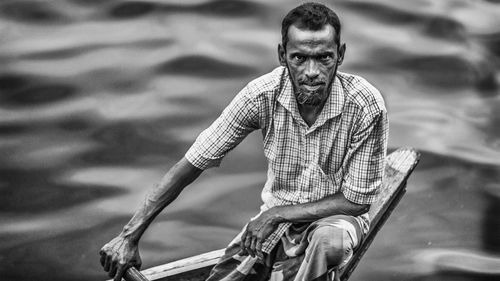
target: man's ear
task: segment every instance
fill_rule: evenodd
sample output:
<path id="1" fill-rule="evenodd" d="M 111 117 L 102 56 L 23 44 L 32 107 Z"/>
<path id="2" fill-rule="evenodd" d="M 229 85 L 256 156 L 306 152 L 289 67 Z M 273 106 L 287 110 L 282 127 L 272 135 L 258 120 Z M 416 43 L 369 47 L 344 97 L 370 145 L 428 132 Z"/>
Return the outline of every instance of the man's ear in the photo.
<path id="1" fill-rule="evenodd" d="M 284 47 L 280 44 L 278 44 L 278 57 L 280 65 L 285 66 L 286 66 L 286 55 Z"/>
<path id="2" fill-rule="evenodd" d="M 344 60 L 345 53 L 346 49 L 346 45 L 344 42 L 338 49 L 338 65 L 341 65 Z"/>

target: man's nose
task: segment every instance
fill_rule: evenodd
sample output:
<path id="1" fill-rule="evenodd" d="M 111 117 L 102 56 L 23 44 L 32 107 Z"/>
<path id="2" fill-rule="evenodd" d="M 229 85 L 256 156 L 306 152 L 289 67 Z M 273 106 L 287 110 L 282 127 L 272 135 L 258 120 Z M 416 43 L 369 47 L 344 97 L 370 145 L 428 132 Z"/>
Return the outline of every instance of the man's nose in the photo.
<path id="1" fill-rule="evenodd" d="M 319 68 L 317 62 L 314 61 L 316 60 L 310 59 L 306 62 L 305 74 L 308 79 L 314 79 L 318 77 L 320 73 Z"/>

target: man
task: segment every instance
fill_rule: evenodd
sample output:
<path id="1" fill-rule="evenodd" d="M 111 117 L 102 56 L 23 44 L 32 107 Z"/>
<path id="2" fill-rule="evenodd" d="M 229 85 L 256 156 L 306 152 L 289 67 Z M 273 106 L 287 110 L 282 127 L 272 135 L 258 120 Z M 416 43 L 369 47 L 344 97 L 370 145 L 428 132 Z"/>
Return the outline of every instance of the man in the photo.
<path id="1" fill-rule="evenodd" d="M 280 67 L 248 84 L 235 98 L 216 121 L 200 135 L 184 157 L 162 179 L 120 234 L 101 249 L 101 262 L 109 276 L 119 280 L 127 267 L 141 265 L 137 244 L 143 233 L 157 214 L 177 197 L 182 190 L 209 167 L 218 166 L 223 157 L 252 131 L 260 129 L 263 135 L 264 153 L 269 163 L 267 180 L 262 192 L 263 205 L 260 212 L 229 245 L 224 255 L 211 273 L 209 280 L 327 280 L 350 259 L 354 250 L 368 230 L 369 219 L 366 213 L 373 202 L 381 184 L 387 141 L 388 124 L 383 100 L 379 92 L 361 77 L 336 71 L 344 58 L 346 47 L 340 40 L 340 23 L 336 14 L 324 5 L 313 3 L 306 3 L 290 11 L 282 21 L 282 42 L 278 47 Z"/>

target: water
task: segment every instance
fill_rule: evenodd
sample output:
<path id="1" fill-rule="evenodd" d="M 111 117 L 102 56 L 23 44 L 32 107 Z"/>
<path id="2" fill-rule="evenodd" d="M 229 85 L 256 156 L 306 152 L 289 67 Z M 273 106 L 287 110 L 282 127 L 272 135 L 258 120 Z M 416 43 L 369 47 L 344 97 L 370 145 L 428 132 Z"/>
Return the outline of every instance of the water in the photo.
<path id="1" fill-rule="evenodd" d="M 279 24 L 283 15 L 301 1 L 226 0 L 168 1 L 3 0 L 0 4 L 0 232 L 0 280 L 102 280 L 106 277 L 99 265 L 97 252 L 101 246 L 119 232 L 147 191 L 177 159 L 182 156 L 199 132 L 211 122 L 247 82 L 277 66 L 276 46 L 280 39 Z M 386 97 L 391 123 L 389 147 L 413 146 L 422 152 L 422 161 L 409 182 L 407 194 L 362 261 L 352 280 L 498 280 L 500 276 L 500 79 L 500 5 L 495 1 L 386 1 L 332 1 L 344 23 L 343 37 L 347 44 L 346 60 L 341 70 L 362 75 L 378 87 Z M 224 247 L 260 206 L 259 192 L 265 179 L 265 165 L 258 132 L 252 135 L 224 161 L 220 169 L 208 171 L 159 217 L 143 238 L 140 247 L 145 267 Z"/>

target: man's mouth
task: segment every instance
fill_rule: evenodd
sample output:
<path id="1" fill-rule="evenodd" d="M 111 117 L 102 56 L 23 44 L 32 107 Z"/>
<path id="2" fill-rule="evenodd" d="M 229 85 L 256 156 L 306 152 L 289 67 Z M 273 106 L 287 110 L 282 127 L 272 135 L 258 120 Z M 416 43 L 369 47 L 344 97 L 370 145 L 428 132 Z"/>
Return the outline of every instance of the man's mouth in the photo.
<path id="1" fill-rule="evenodd" d="M 304 84 L 302 85 L 307 91 L 311 92 L 319 90 L 322 86 L 324 84 L 319 83 L 317 84 Z"/>

